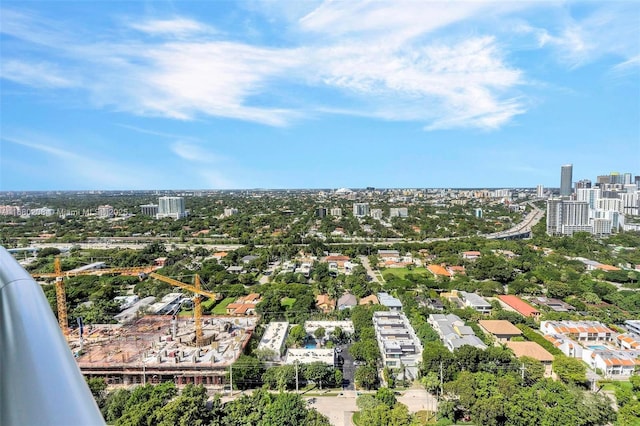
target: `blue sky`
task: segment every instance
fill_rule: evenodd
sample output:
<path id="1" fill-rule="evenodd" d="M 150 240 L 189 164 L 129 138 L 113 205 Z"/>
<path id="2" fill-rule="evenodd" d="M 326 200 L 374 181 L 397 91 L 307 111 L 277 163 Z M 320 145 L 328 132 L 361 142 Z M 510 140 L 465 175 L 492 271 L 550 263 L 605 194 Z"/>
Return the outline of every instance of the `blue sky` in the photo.
<path id="1" fill-rule="evenodd" d="M 171 189 L 397 187 L 478 187 L 559 186 L 561 164 L 574 163 L 574 181 L 614 171 L 640 173 L 640 2 L 572 2 L 266 1 L 170 1 L 2 2 L 0 9 L 0 190 L 99 189 Z"/>

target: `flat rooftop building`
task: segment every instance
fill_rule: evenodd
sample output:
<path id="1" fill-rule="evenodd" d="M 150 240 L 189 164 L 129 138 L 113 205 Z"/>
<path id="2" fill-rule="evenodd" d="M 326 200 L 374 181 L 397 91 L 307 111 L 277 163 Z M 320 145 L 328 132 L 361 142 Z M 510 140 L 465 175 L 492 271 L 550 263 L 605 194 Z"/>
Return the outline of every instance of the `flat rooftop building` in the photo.
<path id="1" fill-rule="evenodd" d="M 333 333 L 338 326 L 345 332 L 350 334 L 354 334 L 354 328 L 352 320 L 346 320 L 344 321 L 306 321 L 304 324 L 305 331 L 309 334 L 313 334 L 318 328 L 324 328 L 327 334 Z"/>
<path id="2" fill-rule="evenodd" d="M 285 364 L 293 364 L 297 362 L 301 364 L 309 364 L 315 362 L 322 362 L 333 367 L 335 364 L 335 349 L 301 348 L 291 348 L 287 350 Z"/>
<path id="3" fill-rule="evenodd" d="M 378 311 L 373 314 L 373 318 L 374 328 L 379 347 L 383 360 L 383 365 L 390 368 L 395 369 L 402 367 L 404 368 L 398 372 L 399 377 L 405 377 L 409 379 L 413 379 L 417 378 L 418 370 L 417 366 L 422 358 L 422 346 L 414 331 L 406 317 L 400 312 L 390 312 Z"/>
<path id="4" fill-rule="evenodd" d="M 77 357 L 78 364 L 84 375 L 91 377 L 102 377 L 110 384 L 122 384 L 126 385 L 172 381 L 178 385 L 190 383 L 217 386 L 223 386 L 229 368 L 243 351 L 250 338 L 257 323 L 257 318 L 251 317 L 203 316 L 204 345 L 199 348 L 195 346 L 195 330 L 193 318 L 179 318 L 174 320 L 169 316 L 148 315 L 129 325 L 97 325 L 85 331 L 83 351 Z M 71 335 L 71 348 L 75 353 L 79 348 L 77 329 Z"/>
<path id="5" fill-rule="evenodd" d="M 271 322 L 267 327 L 257 348 L 259 350 L 272 350 L 278 359 L 281 356 L 288 330 L 289 322 Z"/>
<path id="6" fill-rule="evenodd" d="M 381 292 L 376 294 L 380 304 L 387 307 L 391 310 L 400 311 L 402 308 L 402 304 L 399 299 L 392 296 L 385 292 Z"/>

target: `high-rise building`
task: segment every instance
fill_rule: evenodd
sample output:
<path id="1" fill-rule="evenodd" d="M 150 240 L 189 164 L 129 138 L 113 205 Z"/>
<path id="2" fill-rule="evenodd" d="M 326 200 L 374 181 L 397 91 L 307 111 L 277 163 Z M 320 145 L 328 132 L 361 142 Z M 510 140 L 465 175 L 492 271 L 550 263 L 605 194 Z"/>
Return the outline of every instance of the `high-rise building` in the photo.
<path id="1" fill-rule="evenodd" d="M 581 189 L 590 188 L 592 187 L 592 183 L 591 180 L 587 179 L 581 179 L 575 183 L 575 188 L 576 190 Z"/>
<path id="2" fill-rule="evenodd" d="M 383 213 L 382 209 L 372 209 L 371 212 L 371 216 L 373 219 L 380 220 L 383 218 Z"/>
<path id="3" fill-rule="evenodd" d="M 401 207 L 397 208 L 390 208 L 390 217 L 408 217 L 408 209 L 405 207 Z"/>
<path id="4" fill-rule="evenodd" d="M 632 182 L 632 174 L 630 173 L 624 173 L 623 179 L 623 183 L 624 185 L 631 184 Z"/>
<path id="5" fill-rule="evenodd" d="M 543 198 L 544 196 L 544 186 L 542 185 L 537 185 L 536 192 L 536 197 L 539 198 Z"/>
<path id="6" fill-rule="evenodd" d="M 597 177 L 597 185 L 599 186 L 611 183 L 610 180 L 610 176 L 608 175 L 601 175 Z"/>
<path id="7" fill-rule="evenodd" d="M 342 209 L 338 207 L 333 207 L 335 208 L 331 208 L 330 211 L 331 216 L 337 217 L 341 217 L 342 215 Z"/>
<path id="8" fill-rule="evenodd" d="M 238 214 L 238 209 L 236 208 L 224 208 L 223 213 L 224 217 L 229 217 Z"/>
<path id="9" fill-rule="evenodd" d="M 151 217 L 156 217 L 158 213 L 158 205 L 152 204 L 145 204 L 147 205 L 142 205 L 140 206 L 142 215 L 148 216 Z"/>
<path id="10" fill-rule="evenodd" d="M 323 207 L 319 207 L 321 208 L 317 208 L 315 212 L 316 217 L 322 218 L 326 217 L 327 213 L 327 209 Z"/>
<path id="11" fill-rule="evenodd" d="M 157 218 L 171 217 L 177 219 L 185 217 L 186 215 L 184 199 L 183 197 L 173 197 L 167 196 L 165 197 L 159 197 L 158 210 Z"/>
<path id="12" fill-rule="evenodd" d="M 101 205 L 103 206 L 98 206 L 97 210 L 97 214 L 99 218 L 110 218 L 114 217 L 114 209 L 112 206 L 108 205 Z"/>
<path id="13" fill-rule="evenodd" d="M 557 198 L 552 198 L 547 201 L 547 234 L 552 235 L 559 235 L 562 231 L 561 227 L 562 223 L 562 200 Z"/>
<path id="14" fill-rule="evenodd" d="M 592 209 L 596 209 L 598 200 L 601 198 L 601 188 L 580 188 L 576 190 L 576 200 L 585 202 L 589 203 L 589 207 Z"/>
<path id="15" fill-rule="evenodd" d="M 475 217 L 479 219 L 481 219 L 483 216 L 483 210 L 480 208 L 476 208 L 474 212 Z"/>
<path id="16" fill-rule="evenodd" d="M 561 167 L 561 174 L 560 197 L 570 197 L 572 193 L 572 164 L 568 164 Z"/>
<path id="17" fill-rule="evenodd" d="M 367 203 L 354 203 L 353 206 L 353 215 L 356 217 L 363 217 L 368 216 L 370 211 L 369 204 Z"/>

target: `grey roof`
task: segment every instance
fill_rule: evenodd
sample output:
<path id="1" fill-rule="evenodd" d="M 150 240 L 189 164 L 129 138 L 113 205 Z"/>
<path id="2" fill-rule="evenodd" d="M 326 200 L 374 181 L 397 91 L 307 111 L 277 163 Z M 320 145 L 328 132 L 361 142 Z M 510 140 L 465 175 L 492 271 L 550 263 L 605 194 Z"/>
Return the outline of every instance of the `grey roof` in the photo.
<path id="1" fill-rule="evenodd" d="M 377 293 L 377 296 L 379 301 L 383 306 L 392 307 L 397 307 L 402 308 L 402 304 L 399 299 L 393 297 L 387 293 L 385 292 L 380 292 L 382 293 Z"/>
<path id="2" fill-rule="evenodd" d="M 491 304 L 489 303 L 484 299 L 480 296 L 474 293 L 460 292 L 465 300 L 473 306 L 476 307 L 491 307 Z"/>
<path id="3" fill-rule="evenodd" d="M 356 297 L 352 294 L 348 293 L 346 293 L 338 299 L 337 305 L 340 306 L 353 306 L 357 305 L 357 301 Z"/>
<path id="4" fill-rule="evenodd" d="M 461 347 L 467 345 L 475 347 L 482 349 L 486 349 L 487 347 L 478 337 L 474 335 L 475 336 L 466 336 L 461 338 L 450 340 L 449 343 L 454 350 Z"/>

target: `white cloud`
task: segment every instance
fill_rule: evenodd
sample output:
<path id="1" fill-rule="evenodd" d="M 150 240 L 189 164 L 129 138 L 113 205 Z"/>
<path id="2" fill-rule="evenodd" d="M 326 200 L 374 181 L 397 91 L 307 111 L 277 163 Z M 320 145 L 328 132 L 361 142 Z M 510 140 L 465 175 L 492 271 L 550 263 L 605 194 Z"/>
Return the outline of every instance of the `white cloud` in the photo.
<path id="1" fill-rule="evenodd" d="M 16 136 L 2 136 L 0 140 L 37 151 L 49 156 L 46 165 L 52 172 L 65 177 L 67 182 L 74 182 L 80 188 L 94 187 L 119 189 L 123 188 L 138 189 L 146 189 L 157 186 L 157 180 L 153 173 L 143 168 L 138 164 L 128 166 L 120 161 L 111 161 L 103 155 L 82 155 L 71 149 L 65 149 L 59 141 L 40 135 L 27 134 Z"/>
<path id="2" fill-rule="evenodd" d="M 171 19 L 151 19 L 140 22 L 127 21 L 127 26 L 154 37 L 142 37 L 139 33 L 128 39 L 103 37 L 100 42 L 71 40 L 66 31 L 59 30 L 56 40 L 56 26 L 34 18 L 21 14 L 7 28 L 11 35 L 32 43 L 54 48 L 46 51 L 62 56 L 78 74 L 76 80 L 88 91 L 94 104 L 136 114 L 190 120 L 212 117 L 230 118 L 276 126 L 285 126 L 296 120 L 314 113 L 328 111 L 393 120 L 417 121 L 427 129 L 463 127 L 494 129 L 503 126 L 530 107 L 530 102 L 519 89 L 529 83 L 525 71 L 509 64 L 509 48 L 500 37 L 510 34 L 533 34 L 540 46 L 560 51 L 571 66 L 578 66 L 607 53 L 618 54 L 625 65 L 637 51 L 637 36 L 615 41 L 618 34 L 637 34 L 632 18 L 623 18 L 618 10 L 598 9 L 580 21 L 567 18 L 558 29 L 535 28 L 521 21 L 498 32 L 490 27 L 524 8 L 560 9 L 553 2 L 395 2 L 379 1 L 345 2 L 326 1 L 309 11 L 310 3 L 288 10 L 288 6 L 272 2 L 263 4 L 270 18 L 280 13 L 288 44 L 283 47 L 265 47 L 237 41 L 224 41 L 221 34 L 202 22 L 178 16 Z M 22 72 L 21 83 L 39 87 L 63 87 L 65 73 L 54 70 L 38 81 L 34 73 Z M 339 96 L 313 98 L 309 91 L 326 90 Z M 293 96 L 278 96 L 291 84 L 301 89 Z"/>
<path id="3" fill-rule="evenodd" d="M 178 17 L 173 19 L 159 20 L 148 20 L 140 22 L 134 22 L 130 24 L 130 27 L 142 32 L 153 35 L 170 35 L 178 37 L 183 37 L 191 35 L 216 32 L 213 28 L 200 22 L 185 18 Z"/>
<path id="4" fill-rule="evenodd" d="M 224 159 L 199 145 L 182 141 L 177 141 L 171 145 L 171 150 L 181 158 L 192 162 L 209 163 L 215 163 Z"/>
<path id="5" fill-rule="evenodd" d="M 25 85 L 42 88 L 67 88 L 76 85 L 73 81 L 67 77 L 63 76 L 63 72 L 55 65 L 45 62 L 35 62 L 31 63 L 19 60 L 8 59 L 2 62 L 0 66 L 0 78 L 6 79 L 12 81 Z"/>

